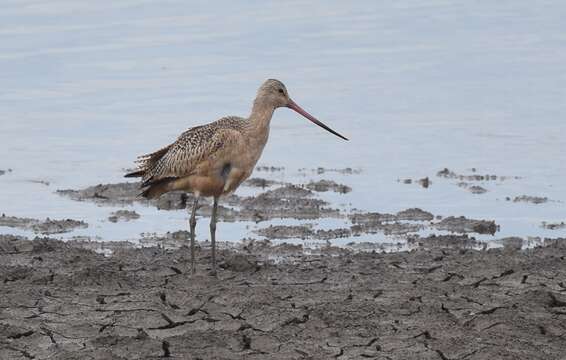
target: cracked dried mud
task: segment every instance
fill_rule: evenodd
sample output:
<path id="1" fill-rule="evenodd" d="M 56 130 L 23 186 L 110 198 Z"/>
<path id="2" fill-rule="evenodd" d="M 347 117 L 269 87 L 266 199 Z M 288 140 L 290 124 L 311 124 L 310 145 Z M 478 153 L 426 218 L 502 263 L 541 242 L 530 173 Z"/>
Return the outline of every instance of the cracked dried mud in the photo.
<path id="1" fill-rule="evenodd" d="M 296 245 L 273 246 L 266 242 L 249 242 L 232 249 L 221 250 L 219 256 L 221 267 L 217 279 L 208 275 L 209 248 L 202 242 L 198 252 L 198 274 L 187 273 L 187 248 L 166 251 L 155 247 L 135 248 L 124 246 L 115 249 L 112 256 L 105 256 L 85 248 L 84 244 L 45 238 L 32 240 L 3 234 L 0 238 L 0 359 L 243 359 L 366 359 L 560 359 L 566 352 L 566 266 L 565 240 L 549 242 L 547 246 L 521 251 L 505 248 L 482 251 L 448 247 L 384 254 L 372 252 L 358 253 L 330 246 L 308 256 Z"/>

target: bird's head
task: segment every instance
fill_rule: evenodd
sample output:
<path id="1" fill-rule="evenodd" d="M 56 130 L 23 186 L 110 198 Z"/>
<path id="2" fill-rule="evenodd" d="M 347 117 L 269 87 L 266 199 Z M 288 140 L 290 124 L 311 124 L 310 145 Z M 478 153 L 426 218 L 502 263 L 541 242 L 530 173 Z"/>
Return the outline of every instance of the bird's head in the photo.
<path id="1" fill-rule="evenodd" d="M 348 139 L 330 128 L 318 120 L 303 109 L 291 99 L 285 86 L 281 81 L 274 79 L 268 79 L 260 87 L 255 101 L 267 104 L 275 109 L 281 107 L 286 107 L 291 109 L 302 115 L 312 122 L 344 140 L 348 140 Z"/>
<path id="2" fill-rule="evenodd" d="M 274 79 L 269 79 L 264 82 L 258 90 L 257 99 L 272 106 L 273 108 L 286 107 L 290 99 L 287 90 L 285 86 L 281 81 Z"/>

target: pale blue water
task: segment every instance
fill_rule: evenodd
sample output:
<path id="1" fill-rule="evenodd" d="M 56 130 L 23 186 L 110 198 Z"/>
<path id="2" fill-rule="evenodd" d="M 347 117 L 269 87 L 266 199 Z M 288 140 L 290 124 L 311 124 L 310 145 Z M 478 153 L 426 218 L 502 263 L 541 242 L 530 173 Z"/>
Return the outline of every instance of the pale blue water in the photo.
<path id="1" fill-rule="evenodd" d="M 3 1 L 0 16 L 0 169 L 12 168 L 14 172 L 0 177 L 0 212 L 17 216 L 85 219 L 92 227 L 69 235 L 86 234 L 109 240 L 136 239 L 141 232 L 175 231 L 186 225 L 185 212 L 159 212 L 152 208 L 134 207 L 143 217 L 136 222 L 112 224 L 104 220 L 113 209 L 64 199 L 54 194 L 54 190 L 122 181 L 123 168 L 130 167 L 136 156 L 170 143 L 183 129 L 228 115 L 247 115 L 257 88 L 264 79 L 274 77 L 286 83 L 292 97 L 303 107 L 352 140 L 345 143 L 285 109 L 276 112 L 268 145 L 260 163 L 286 167 L 286 173 L 272 175 L 295 181 L 306 181 L 297 168 L 362 168 L 359 175 L 323 174 L 355 188 L 349 195 L 323 195 L 336 203 L 365 210 L 392 212 L 416 206 L 440 215 L 459 215 L 496 220 L 501 226 L 500 236 L 565 236 L 566 230 L 541 230 L 540 221 L 566 221 L 565 153 L 566 107 L 566 3 L 561 1 L 321 1 L 249 2 L 121 1 Z M 477 196 L 453 185 L 456 181 L 437 179 L 433 175 L 444 166 L 465 174 L 474 166 L 481 173 L 516 176 L 522 179 L 483 184 L 490 192 Z M 251 234 L 255 224 L 221 224 L 221 237 L 232 240 Z M 545 196 L 558 201 L 537 205 L 507 202 L 503 199 L 523 194 Z M 417 178 L 431 176 L 434 184 L 428 189 L 396 182 L 400 178 Z M 201 224 L 200 237 L 205 238 L 207 227 Z M 49 187 L 28 180 L 47 180 Z M 376 234 L 374 241 L 385 240 Z"/>

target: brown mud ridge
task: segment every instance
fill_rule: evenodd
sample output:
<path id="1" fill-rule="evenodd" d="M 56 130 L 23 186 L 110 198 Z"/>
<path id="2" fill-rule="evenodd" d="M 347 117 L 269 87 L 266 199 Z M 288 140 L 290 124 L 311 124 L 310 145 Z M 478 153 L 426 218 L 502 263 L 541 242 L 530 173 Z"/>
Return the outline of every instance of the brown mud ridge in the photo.
<path id="1" fill-rule="evenodd" d="M 231 195 L 223 199 L 218 215 L 220 220 L 225 222 L 242 221 L 253 221 L 257 223 L 268 220 L 281 218 L 285 219 L 314 220 L 322 218 L 348 219 L 352 225 L 348 227 L 325 230 L 312 230 L 312 224 L 272 226 L 258 230 L 256 233 L 269 239 L 284 239 L 295 238 L 321 240 L 327 240 L 368 234 L 383 233 L 387 235 L 405 235 L 427 229 L 461 233 L 495 234 L 499 228 L 493 221 L 451 217 L 435 222 L 435 217 L 430 213 L 417 208 L 404 210 L 394 214 L 385 214 L 374 212 L 362 212 L 346 213 L 342 210 L 331 207 L 330 203 L 317 197 L 317 192 L 333 191 L 343 193 L 351 191 L 349 187 L 327 180 L 322 180 L 302 185 L 297 185 L 254 178 L 246 181 L 247 186 L 269 188 L 255 196 L 245 196 Z M 185 209 L 193 200 L 192 195 L 179 192 L 168 193 L 155 200 L 149 201 L 138 197 L 139 189 L 137 183 L 118 183 L 92 186 L 81 190 L 57 190 L 58 193 L 79 201 L 92 201 L 105 205 L 127 205 L 138 202 L 166 210 Z M 197 215 L 210 216 L 211 206 L 203 200 L 203 204 L 197 211 Z M 122 219 L 112 215 L 110 221 Z"/>
<path id="2" fill-rule="evenodd" d="M 186 272 L 188 255 L 186 249 L 165 251 L 155 248 L 123 248 L 115 250 L 114 256 L 106 257 L 71 242 L 66 243 L 52 239 L 29 240 L 4 234 L 0 240 L 0 359 L 164 359 L 361 359 L 561 359 L 566 352 L 566 239 L 555 239 L 546 246 L 523 251 L 496 249 L 483 251 L 446 248 L 384 254 L 373 252 L 355 253 L 342 249 L 328 248 L 309 256 L 303 254 L 299 246 L 269 246 L 266 242 L 244 244 L 237 250 L 221 250 L 218 255 L 221 267 L 217 279 L 206 274 L 210 260 L 208 248 L 198 250 L 198 274 L 191 275 Z M 272 263 L 281 254 L 295 254 L 294 259 Z"/>
<path id="3" fill-rule="evenodd" d="M 52 220 L 48 218 L 44 220 L 7 216 L 3 213 L 0 217 L 0 226 L 4 226 L 26 230 L 30 230 L 34 232 L 46 235 L 51 234 L 56 234 L 69 232 L 78 228 L 87 228 L 88 224 L 82 221 L 69 219 L 59 220 Z"/>

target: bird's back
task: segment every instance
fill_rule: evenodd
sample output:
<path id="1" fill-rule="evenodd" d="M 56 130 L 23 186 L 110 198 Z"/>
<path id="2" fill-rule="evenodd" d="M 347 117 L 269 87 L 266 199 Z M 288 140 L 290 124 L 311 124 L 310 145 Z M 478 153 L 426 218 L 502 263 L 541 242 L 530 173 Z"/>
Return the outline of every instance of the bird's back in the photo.
<path id="1" fill-rule="evenodd" d="M 143 155 L 138 158 L 138 169 L 125 177 L 142 177 L 142 187 L 149 187 L 142 195 L 160 195 L 151 193 L 151 187 L 195 174 L 203 163 L 212 159 L 223 149 L 237 142 L 242 136 L 248 124 L 246 119 L 233 116 L 229 116 L 208 124 L 194 127 L 187 130 L 180 135 L 175 142 L 150 154 Z"/>

